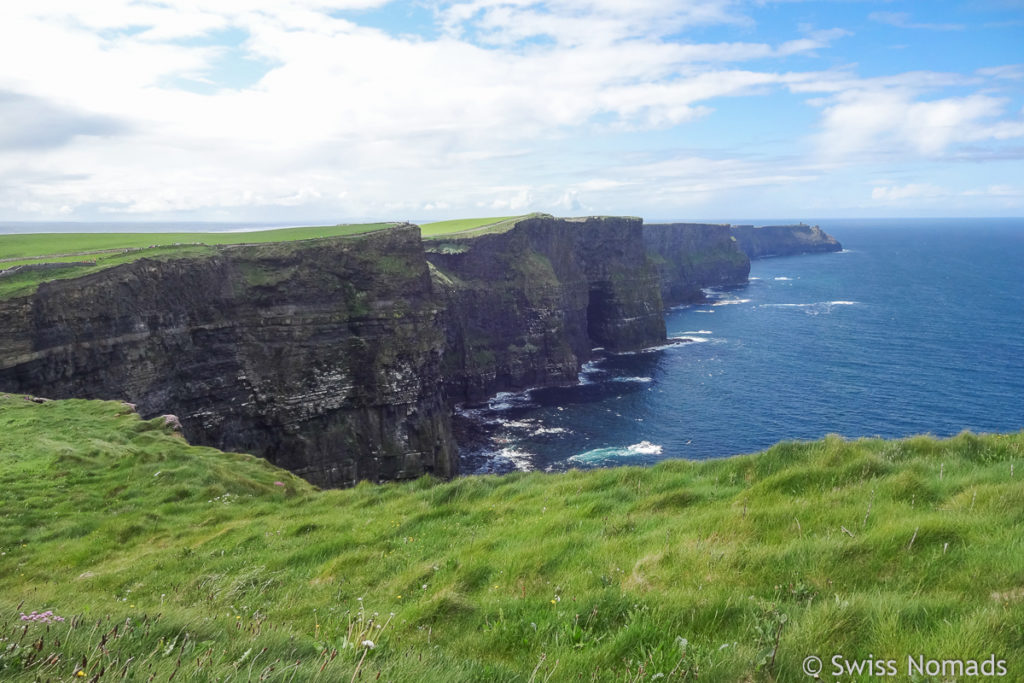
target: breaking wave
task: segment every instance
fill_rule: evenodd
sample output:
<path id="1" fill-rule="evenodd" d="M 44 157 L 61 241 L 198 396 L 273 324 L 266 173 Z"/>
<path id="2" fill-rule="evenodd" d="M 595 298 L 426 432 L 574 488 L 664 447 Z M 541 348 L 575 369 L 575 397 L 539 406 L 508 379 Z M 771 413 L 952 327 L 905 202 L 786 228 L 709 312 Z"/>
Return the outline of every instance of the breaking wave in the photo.
<path id="1" fill-rule="evenodd" d="M 662 455 L 663 448 L 659 445 L 645 440 L 625 447 L 610 447 L 595 449 L 568 457 L 568 461 L 583 464 L 597 464 L 622 457 L 632 457 L 644 455 Z"/>

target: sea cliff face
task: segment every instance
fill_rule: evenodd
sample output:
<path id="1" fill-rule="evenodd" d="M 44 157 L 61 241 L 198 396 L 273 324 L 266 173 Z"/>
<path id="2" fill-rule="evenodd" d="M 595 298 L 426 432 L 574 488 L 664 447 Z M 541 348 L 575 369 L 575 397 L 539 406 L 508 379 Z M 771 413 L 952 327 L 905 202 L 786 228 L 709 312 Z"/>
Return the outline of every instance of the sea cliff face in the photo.
<path id="1" fill-rule="evenodd" d="M 635 350 L 665 340 L 665 327 L 657 272 L 645 257 L 641 219 L 613 217 L 568 219 L 540 216 L 521 221 L 506 232 L 476 235 L 469 233 L 426 243 L 436 288 L 445 304 L 447 339 L 444 370 L 447 393 L 451 401 L 477 403 L 499 391 L 575 381 L 581 364 L 590 357 L 593 346 L 615 351 Z"/>
<path id="2" fill-rule="evenodd" d="M 823 231 L 818 226 L 798 225 L 753 226 L 749 225 L 733 226 L 732 233 L 742 250 L 752 259 L 777 256 L 840 251 L 843 247 L 837 240 Z"/>
<path id="3" fill-rule="evenodd" d="M 730 232 L 730 226 L 723 224 L 644 224 L 643 239 L 648 256 L 658 272 L 662 299 L 666 305 L 693 303 L 704 300 L 703 288 L 740 285 L 747 282 L 751 262 Z"/>
<path id="4" fill-rule="evenodd" d="M 322 486 L 412 478 L 428 473 L 451 477 L 458 469 L 451 417 L 454 403 L 480 403 L 500 391 L 575 382 L 581 366 L 599 346 L 611 352 L 632 351 L 665 341 L 664 303 L 701 301 L 703 287 L 745 283 L 750 261 L 737 245 L 757 254 L 838 249 L 838 242 L 809 226 L 737 227 L 701 224 L 644 225 L 640 218 L 610 217 L 563 219 L 538 214 L 500 229 L 461 233 L 423 242 L 418 227 L 407 225 L 360 236 L 218 247 L 210 254 L 142 259 L 76 278 L 46 282 L 30 295 L 0 298 L 0 390 L 52 397 L 121 399 L 135 403 L 143 417 L 176 414 L 189 441 L 229 450 L 255 453 Z"/>
<path id="5" fill-rule="evenodd" d="M 160 261 L 144 259 L 77 279 L 45 283 L 31 296 L 0 300 L 0 388 L 57 398 L 70 397 L 122 399 L 136 403 L 142 415 L 177 414 L 189 441 L 225 449 L 259 454 L 321 486 L 340 486 L 360 480 L 408 479 L 429 471 L 445 477 L 456 472 L 456 452 L 440 381 L 444 336 L 417 227 L 410 226 L 359 237 L 223 248 L 213 257 Z"/>

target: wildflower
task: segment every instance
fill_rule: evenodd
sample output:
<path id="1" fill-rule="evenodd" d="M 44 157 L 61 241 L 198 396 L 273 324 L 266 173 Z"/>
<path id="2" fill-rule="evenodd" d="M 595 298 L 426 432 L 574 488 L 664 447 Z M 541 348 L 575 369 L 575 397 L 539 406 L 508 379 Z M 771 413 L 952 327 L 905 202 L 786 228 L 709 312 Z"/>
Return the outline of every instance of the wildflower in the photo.
<path id="1" fill-rule="evenodd" d="M 402 597 L 401 595 L 397 595 L 397 599 L 401 599 Z"/>
<path id="2" fill-rule="evenodd" d="M 375 645 L 373 641 L 369 640 L 365 640 L 360 644 L 364 647 L 368 649 L 374 649 Z"/>
<path id="3" fill-rule="evenodd" d="M 285 486 L 285 484 L 283 482 L 279 481 L 275 481 L 274 484 L 276 486 Z"/>
<path id="4" fill-rule="evenodd" d="M 236 620 L 240 620 L 241 618 L 241 616 L 240 615 L 236 615 Z"/>
<path id="5" fill-rule="evenodd" d="M 78 670 L 78 673 L 77 671 L 76 676 L 80 677 L 84 677 L 86 675 L 84 671 L 82 670 Z"/>

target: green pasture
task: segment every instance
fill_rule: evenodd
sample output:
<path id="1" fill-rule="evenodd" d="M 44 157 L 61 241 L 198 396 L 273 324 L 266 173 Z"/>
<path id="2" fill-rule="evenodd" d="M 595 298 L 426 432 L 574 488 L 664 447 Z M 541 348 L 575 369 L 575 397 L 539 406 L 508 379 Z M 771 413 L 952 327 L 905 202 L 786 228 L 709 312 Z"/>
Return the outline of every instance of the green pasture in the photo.
<path id="1" fill-rule="evenodd" d="M 981 660 L 993 655 L 1008 662 L 1008 680 L 1024 679 L 1024 433 L 885 440 L 786 442 L 758 454 L 705 462 L 667 461 L 654 467 L 432 479 L 323 492 L 257 458 L 190 446 L 160 419 L 142 420 L 121 403 L 74 400 L 40 404 L 0 394 L 0 680 L 179 681 L 804 681 L 804 658 L 842 656 L 848 661 L 893 657 L 904 671 L 907 655 Z M 839 680 L 878 680 L 865 674 Z"/>

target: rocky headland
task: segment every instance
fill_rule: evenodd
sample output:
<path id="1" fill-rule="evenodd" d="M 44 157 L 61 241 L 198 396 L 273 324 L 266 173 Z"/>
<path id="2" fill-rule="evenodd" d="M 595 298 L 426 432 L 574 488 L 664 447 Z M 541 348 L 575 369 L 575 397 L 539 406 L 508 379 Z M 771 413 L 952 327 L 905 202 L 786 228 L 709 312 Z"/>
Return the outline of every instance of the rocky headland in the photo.
<path id="1" fill-rule="evenodd" d="M 740 247 L 751 259 L 812 253 L 821 253 L 841 251 L 843 246 L 834 238 L 823 231 L 817 226 L 812 226 L 800 223 L 793 225 L 780 225 L 764 226 L 740 225 L 731 227 L 731 233 L 736 239 Z"/>

